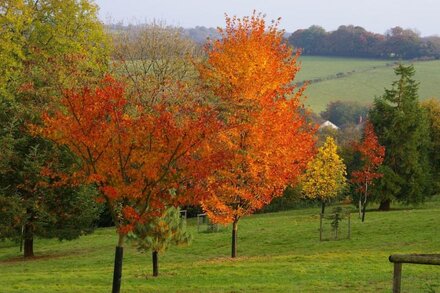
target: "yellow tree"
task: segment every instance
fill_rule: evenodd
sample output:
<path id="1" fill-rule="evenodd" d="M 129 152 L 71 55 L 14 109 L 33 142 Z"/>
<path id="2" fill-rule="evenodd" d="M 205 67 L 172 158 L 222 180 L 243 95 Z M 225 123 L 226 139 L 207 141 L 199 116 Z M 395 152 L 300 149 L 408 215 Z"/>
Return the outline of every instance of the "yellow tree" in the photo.
<path id="1" fill-rule="evenodd" d="M 337 196 L 337 194 L 346 186 L 346 167 L 342 160 L 337 153 L 337 147 L 333 138 L 327 137 L 326 141 L 323 146 L 319 148 L 317 153 L 313 160 L 308 163 L 306 171 L 302 179 L 302 187 L 303 191 L 308 198 L 321 200 L 322 206 L 321 212 L 323 215 L 325 208 L 325 202 Z"/>

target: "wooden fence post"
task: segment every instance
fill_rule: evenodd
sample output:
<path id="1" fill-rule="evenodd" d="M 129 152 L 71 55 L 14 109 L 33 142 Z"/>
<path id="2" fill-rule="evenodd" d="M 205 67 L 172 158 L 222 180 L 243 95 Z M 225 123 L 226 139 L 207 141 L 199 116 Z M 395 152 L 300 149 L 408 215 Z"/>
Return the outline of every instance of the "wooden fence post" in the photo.
<path id="1" fill-rule="evenodd" d="M 401 293 L 401 286 L 402 264 L 405 263 L 413 264 L 436 265 L 440 265 L 440 254 L 407 254 L 405 255 L 395 254 L 389 256 L 389 261 L 394 263 L 393 286 L 393 293 Z"/>
<path id="2" fill-rule="evenodd" d="M 393 285 L 393 293 L 400 293 L 401 291 L 401 279 L 402 267 L 402 263 L 398 262 L 395 262 L 394 265 Z"/>

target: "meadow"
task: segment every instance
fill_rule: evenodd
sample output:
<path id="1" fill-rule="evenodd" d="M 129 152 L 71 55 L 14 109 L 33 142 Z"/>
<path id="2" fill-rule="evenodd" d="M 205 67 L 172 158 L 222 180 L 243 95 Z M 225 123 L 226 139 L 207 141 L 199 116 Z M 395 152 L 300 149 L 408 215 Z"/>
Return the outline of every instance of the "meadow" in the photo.
<path id="1" fill-rule="evenodd" d="M 393 71 L 394 61 L 388 60 L 381 60 L 327 57 L 307 56 L 300 57 L 301 69 L 294 81 L 299 82 L 307 80 L 321 80 L 310 83 L 305 93 L 307 97 L 305 104 L 317 113 L 323 110 L 329 102 L 338 100 L 347 101 L 357 101 L 365 104 L 369 104 L 373 102 L 375 96 L 381 96 L 384 92 L 384 88 L 391 89 L 391 84 L 396 78 Z M 440 98 L 440 84 L 438 81 L 440 74 L 440 60 L 435 60 L 431 61 L 422 61 L 412 62 L 416 68 L 415 80 L 420 82 L 419 92 L 419 96 L 421 100 L 428 98 L 435 97 Z"/>
<path id="2" fill-rule="evenodd" d="M 188 219 L 189 230 L 194 234 L 193 244 L 185 247 L 174 247 L 159 257 L 160 274 L 158 278 L 151 277 L 151 253 L 141 254 L 128 244 L 124 254 L 122 292 L 391 292 L 393 266 L 388 260 L 388 255 L 396 253 L 440 253 L 440 197 L 437 197 L 419 207 L 399 207 L 389 212 L 368 211 L 363 224 L 353 212 L 351 239 L 319 242 L 319 226 L 318 207 L 274 213 L 253 215 L 240 221 L 239 228 L 238 257 L 230 260 L 230 226 L 216 233 L 197 232 L 195 219 Z M 77 240 L 61 242 L 54 240 L 37 239 L 35 248 L 36 258 L 26 261 L 20 256 L 17 246 L 9 242 L 0 242 L 0 292 L 109 292 L 111 287 L 114 251 L 117 236 L 113 228 L 103 228 Z M 408 265 L 403 264 L 402 292 L 440 292 L 440 266 Z"/>

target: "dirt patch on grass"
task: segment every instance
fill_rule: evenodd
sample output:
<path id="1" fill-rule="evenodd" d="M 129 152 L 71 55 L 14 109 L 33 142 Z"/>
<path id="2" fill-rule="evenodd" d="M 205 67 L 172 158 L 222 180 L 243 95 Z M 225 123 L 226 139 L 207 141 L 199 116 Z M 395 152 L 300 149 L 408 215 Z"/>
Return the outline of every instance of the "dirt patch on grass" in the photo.
<path id="1" fill-rule="evenodd" d="M 40 261 L 56 259 L 66 257 L 70 257 L 76 255 L 81 255 L 90 253 L 94 251 L 93 249 L 81 249 L 79 250 L 74 250 L 62 251 L 48 254 L 46 253 L 40 254 L 34 255 L 36 256 L 26 258 L 23 256 L 16 256 L 9 258 L 1 260 L 0 259 L 0 264 L 14 264 L 22 262 L 27 262 Z"/>
<path id="2" fill-rule="evenodd" d="M 37 255 L 32 257 L 28 257 L 26 258 L 22 256 L 19 256 L 6 259 L 2 260 L 0 260 L 0 263 L 11 263 L 26 262 L 30 262 L 34 261 L 50 259 L 59 258 L 67 255 L 65 254 L 60 254 L 49 254 Z"/>

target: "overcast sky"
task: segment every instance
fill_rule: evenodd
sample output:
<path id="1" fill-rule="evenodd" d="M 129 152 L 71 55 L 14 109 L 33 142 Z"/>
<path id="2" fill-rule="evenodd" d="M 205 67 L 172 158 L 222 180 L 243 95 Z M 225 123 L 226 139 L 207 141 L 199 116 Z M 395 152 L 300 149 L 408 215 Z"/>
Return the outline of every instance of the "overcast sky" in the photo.
<path id="1" fill-rule="evenodd" d="M 338 26 L 351 24 L 361 26 L 370 31 L 381 33 L 394 26 L 415 29 L 420 32 L 422 36 L 435 35 L 440 35 L 440 0 L 299 0 L 221 0 L 215 1 L 203 0 L 94 0 L 100 8 L 100 17 L 105 23 L 122 21 L 129 23 L 149 22 L 153 20 L 162 20 L 171 25 L 186 27 L 204 26 L 209 27 L 224 26 L 224 13 L 240 16 L 250 15 L 254 9 L 265 14 L 271 19 L 282 17 L 281 27 L 288 32 L 292 32 L 300 28 L 306 28 L 314 24 L 321 25 L 327 30 L 335 30 Z"/>

